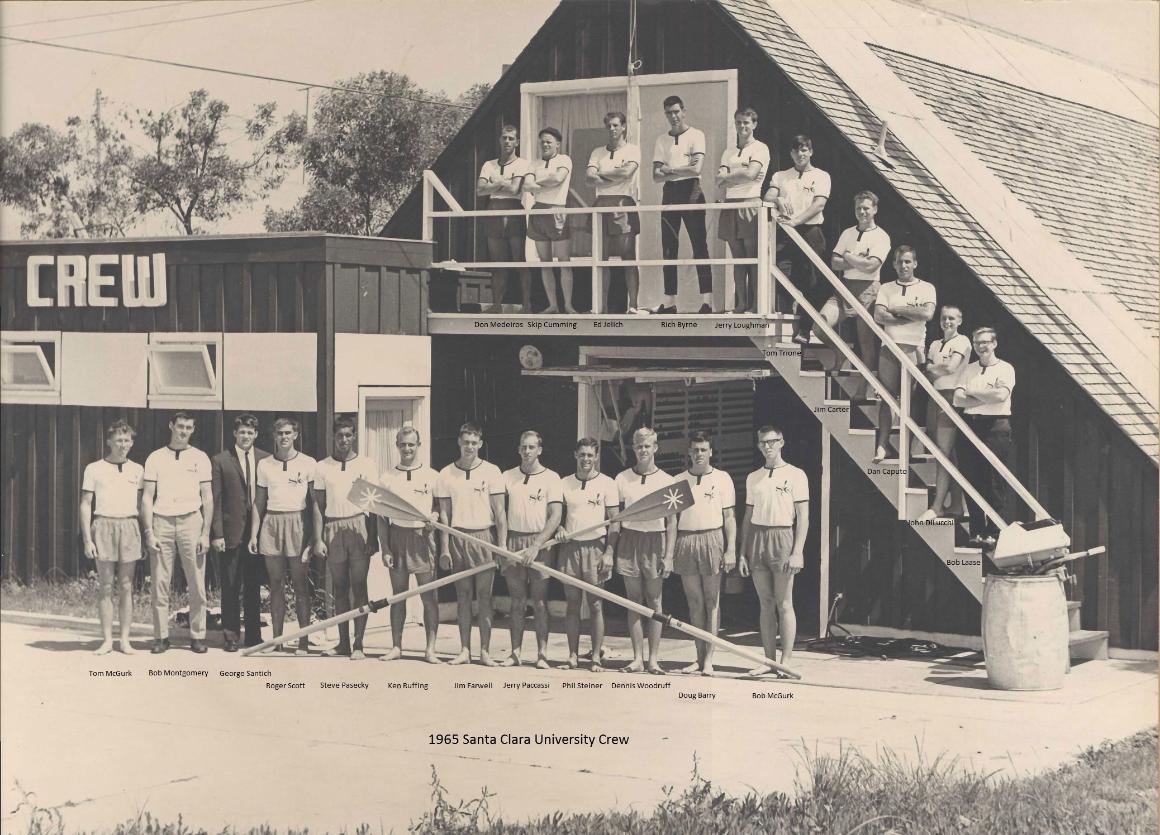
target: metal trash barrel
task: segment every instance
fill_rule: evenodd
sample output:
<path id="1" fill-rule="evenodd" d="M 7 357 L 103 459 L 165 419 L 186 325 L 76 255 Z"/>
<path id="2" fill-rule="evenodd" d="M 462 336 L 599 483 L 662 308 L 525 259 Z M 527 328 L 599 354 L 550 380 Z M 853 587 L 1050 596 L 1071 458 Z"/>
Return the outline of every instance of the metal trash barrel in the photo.
<path id="1" fill-rule="evenodd" d="M 1065 596 L 1061 577 L 1053 574 L 1042 576 L 986 575 L 982 606 L 982 638 L 989 683 L 997 689 L 1023 691 L 1060 689 L 1069 667 L 1068 622 Z"/>

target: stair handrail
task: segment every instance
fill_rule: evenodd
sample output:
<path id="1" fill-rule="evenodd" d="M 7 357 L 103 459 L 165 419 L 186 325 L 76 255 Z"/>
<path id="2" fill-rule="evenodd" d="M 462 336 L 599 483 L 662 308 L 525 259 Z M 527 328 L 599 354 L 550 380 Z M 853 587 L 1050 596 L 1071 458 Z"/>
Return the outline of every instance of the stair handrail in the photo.
<path id="1" fill-rule="evenodd" d="M 919 369 L 885 332 L 868 311 L 792 226 L 778 222 L 780 228 L 809 259 L 832 286 L 837 294 L 849 305 L 896 358 L 904 376 L 912 376 L 960 431 L 975 447 L 1033 512 L 1038 520 L 1050 518 L 1050 514 L 1022 484 L 1002 461 L 987 447 Z M 883 399 L 891 409 L 900 415 L 900 428 L 905 420 L 907 430 L 916 435 L 925 447 L 982 509 L 1004 528 L 1009 525 L 989 504 L 982 500 L 977 491 L 931 440 L 920 427 L 891 395 Z M 852 350 L 828 325 L 820 314 L 775 266 L 775 276 L 822 329 L 835 345 L 841 347 L 848 359 L 854 358 Z M 882 397 L 885 390 L 865 365 L 855 360 L 855 366 Z M 909 451 L 900 450 L 900 459 Z M 906 393 L 907 387 L 901 385 L 899 390 Z"/>

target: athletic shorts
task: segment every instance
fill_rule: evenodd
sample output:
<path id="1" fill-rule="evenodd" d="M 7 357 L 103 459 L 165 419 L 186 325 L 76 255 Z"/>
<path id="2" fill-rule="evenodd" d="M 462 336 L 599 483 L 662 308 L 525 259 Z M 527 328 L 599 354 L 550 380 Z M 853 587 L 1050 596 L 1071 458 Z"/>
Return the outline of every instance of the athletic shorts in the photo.
<path id="1" fill-rule="evenodd" d="M 928 433 L 936 432 L 942 429 L 954 429 L 957 433 L 957 428 L 953 422 L 949 414 L 936 406 L 931 402 L 929 407 L 934 413 L 934 425 L 925 427 Z M 954 389 L 939 389 L 938 391 L 948 403 L 953 404 Z M 964 412 L 956 407 L 956 411 L 962 416 Z"/>
<path id="2" fill-rule="evenodd" d="M 750 524 L 743 552 L 748 561 L 750 572 L 765 571 L 771 572 L 782 570 L 789 560 L 793 547 L 793 527 L 772 527 Z"/>
<path id="3" fill-rule="evenodd" d="M 485 237 L 503 239 L 515 237 L 523 237 L 527 231 L 522 201 L 512 198 L 493 198 L 489 200 L 488 210 L 513 209 L 519 212 L 510 215 L 479 218 Z"/>
<path id="4" fill-rule="evenodd" d="M 675 545 L 674 568 L 677 573 L 683 576 L 701 575 L 706 576 L 716 575 L 720 573 L 724 555 L 724 540 L 723 529 L 717 528 L 700 531 L 678 531 Z"/>
<path id="5" fill-rule="evenodd" d="M 740 239 L 756 241 L 758 233 L 757 227 L 758 209 L 753 207 L 731 210 L 721 210 L 718 223 L 718 239 L 726 242 Z M 755 198 L 726 198 L 725 202 L 741 202 L 753 200 Z"/>
<path id="6" fill-rule="evenodd" d="M 366 553 L 367 537 L 367 517 L 361 513 L 348 517 L 327 519 L 324 524 L 322 539 L 327 548 L 327 558 L 329 563 L 338 565 L 360 560 L 365 562 L 369 559 Z"/>
<path id="7" fill-rule="evenodd" d="M 571 234 L 568 223 L 569 216 L 565 214 L 530 215 L 527 232 L 527 236 L 534 241 L 557 241 L 570 239 Z M 564 206 L 553 206 L 536 202 L 532 208 L 537 209 L 562 209 Z"/>
<path id="8" fill-rule="evenodd" d="M 603 582 L 600 577 L 599 566 L 607 544 L 603 538 L 592 540 L 568 541 L 559 546 L 558 567 L 564 574 L 598 586 Z"/>
<path id="9" fill-rule="evenodd" d="M 623 213 L 607 213 L 601 215 L 604 234 L 612 237 L 634 235 L 639 234 L 640 229 L 639 214 L 635 212 L 627 212 Z M 632 197 L 625 195 L 604 195 L 596 198 L 594 206 L 636 206 L 636 202 Z"/>
<path id="10" fill-rule="evenodd" d="M 395 570 L 405 569 L 410 574 L 435 573 L 437 565 L 436 553 L 437 549 L 433 532 L 422 528 L 414 528 L 391 525 L 388 534 L 388 550 L 394 559 Z"/>
<path id="11" fill-rule="evenodd" d="M 880 287 L 880 282 L 876 281 L 852 280 L 843 283 L 867 310 L 871 311 Z M 855 318 L 854 308 L 843 299 L 834 294 L 826 302 L 824 307 L 837 308 L 840 312 L 840 319 Z"/>
<path id="12" fill-rule="evenodd" d="M 142 542 L 138 517 L 113 517 L 97 516 L 92 519 L 91 536 L 95 546 L 98 560 L 106 562 L 132 562 L 142 558 Z"/>
<path id="13" fill-rule="evenodd" d="M 503 576 L 514 581 L 526 581 L 529 576 L 541 576 L 534 569 L 508 560 L 504 560 L 501 569 Z M 518 553 L 523 549 L 532 545 L 537 535 L 532 533 L 508 532 L 508 550 Z M 555 547 L 540 549 L 535 561 L 555 568 L 556 552 Z"/>
<path id="14" fill-rule="evenodd" d="M 623 528 L 617 544 L 615 563 L 617 573 L 624 577 L 652 579 L 660 578 L 663 573 L 664 531 L 654 531 L 644 532 Z"/>
<path id="15" fill-rule="evenodd" d="M 267 511 L 262 520 L 258 546 L 260 555 L 274 557 L 293 557 L 300 558 L 305 548 L 305 510 L 301 511 Z"/>
<path id="16" fill-rule="evenodd" d="M 452 570 L 456 572 L 487 563 L 494 560 L 493 554 L 479 544 L 455 535 L 450 535 L 450 551 L 452 563 Z M 464 533 L 485 541 L 491 544 L 495 544 L 495 536 L 494 529 L 490 528 L 474 530 L 456 528 Z"/>

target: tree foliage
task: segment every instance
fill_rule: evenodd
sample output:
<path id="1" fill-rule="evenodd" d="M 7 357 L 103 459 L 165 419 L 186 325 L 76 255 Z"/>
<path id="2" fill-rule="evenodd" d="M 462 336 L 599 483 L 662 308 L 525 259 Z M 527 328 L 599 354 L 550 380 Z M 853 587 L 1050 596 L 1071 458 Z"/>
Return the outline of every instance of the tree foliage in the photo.
<path id="1" fill-rule="evenodd" d="M 313 230 L 347 234 L 375 235 L 414 186 L 422 172 L 440 152 L 491 87 L 477 83 L 454 102 L 442 93 L 429 93 L 402 74 L 378 70 L 338 83 L 346 89 L 328 92 L 319 98 L 302 151 L 303 162 L 311 180 L 308 193 L 289 211 L 266 210 L 265 225 L 269 231 Z"/>

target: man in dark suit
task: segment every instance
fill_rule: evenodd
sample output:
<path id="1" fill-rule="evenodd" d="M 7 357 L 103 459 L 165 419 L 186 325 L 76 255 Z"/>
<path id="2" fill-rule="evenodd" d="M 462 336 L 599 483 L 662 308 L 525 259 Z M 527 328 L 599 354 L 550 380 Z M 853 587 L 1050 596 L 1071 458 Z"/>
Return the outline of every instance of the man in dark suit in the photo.
<path id="1" fill-rule="evenodd" d="M 245 627 L 244 644 L 249 647 L 261 643 L 260 589 L 262 560 L 248 553 L 246 546 L 250 538 L 251 509 L 256 491 L 257 462 L 271 454 L 255 447 L 259 422 L 253 414 L 244 413 L 235 417 L 233 434 L 235 443 L 212 458 L 212 486 L 214 501 L 211 546 L 220 554 L 221 608 L 225 651 L 232 652 L 238 650 L 241 627 L 240 600 L 244 615 Z"/>

